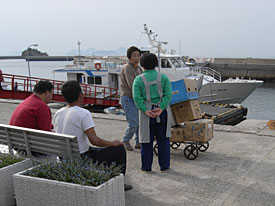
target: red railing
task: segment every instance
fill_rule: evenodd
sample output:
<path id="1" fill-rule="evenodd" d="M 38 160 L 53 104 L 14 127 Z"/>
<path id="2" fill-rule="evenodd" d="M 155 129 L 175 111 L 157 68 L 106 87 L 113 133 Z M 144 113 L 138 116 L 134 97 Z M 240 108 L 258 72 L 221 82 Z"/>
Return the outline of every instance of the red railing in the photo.
<path id="1" fill-rule="evenodd" d="M 32 94 L 33 88 L 36 83 L 42 79 L 45 80 L 49 80 L 54 86 L 54 91 L 53 100 L 60 102 L 66 102 L 65 101 L 61 93 L 61 88 L 64 81 L 54 80 L 42 78 L 39 78 L 23 76 L 7 74 L 2 74 L 4 80 L 1 84 L 2 86 L 2 90 L 0 90 L 0 98 L 11 99 L 24 99 Z M 80 84 L 84 95 L 83 103 L 86 104 L 100 105 L 113 106 L 118 105 L 119 99 L 118 89 L 114 88 L 95 85 L 84 84 Z"/>

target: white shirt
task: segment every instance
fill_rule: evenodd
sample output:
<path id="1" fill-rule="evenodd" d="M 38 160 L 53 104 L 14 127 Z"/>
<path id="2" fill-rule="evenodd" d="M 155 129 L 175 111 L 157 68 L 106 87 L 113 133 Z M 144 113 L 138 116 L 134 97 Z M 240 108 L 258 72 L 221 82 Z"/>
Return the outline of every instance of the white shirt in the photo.
<path id="1" fill-rule="evenodd" d="M 64 107 L 57 111 L 53 119 L 54 129 L 57 133 L 59 133 L 77 136 L 80 154 L 85 153 L 89 148 L 89 140 L 87 136 L 84 132 L 85 131 L 91 128 L 95 127 L 95 125 L 90 112 L 89 111 L 78 106 L 74 106 L 72 107 Z"/>

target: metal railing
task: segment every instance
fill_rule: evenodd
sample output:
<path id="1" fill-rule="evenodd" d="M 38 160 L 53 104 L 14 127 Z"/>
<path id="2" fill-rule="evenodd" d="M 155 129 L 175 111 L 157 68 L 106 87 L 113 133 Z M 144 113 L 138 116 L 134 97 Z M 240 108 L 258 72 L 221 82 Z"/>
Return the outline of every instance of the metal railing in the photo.
<path id="1" fill-rule="evenodd" d="M 213 69 L 212 69 L 209 67 L 193 66 L 194 67 L 190 67 L 190 71 L 192 72 L 192 75 L 203 74 L 211 77 L 220 82 L 221 82 L 222 78 L 221 79 L 221 74 Z"/>
<path id="2" fill-rule="evenodd" d="M 53 101 L 65 101 L 61 93 L 61 89 L 64 81 L 54 80 L 42 78 L 31 77 L 15 75 L 7 74 L 2 74 L 4 81 L 1 83 L 3 91 L 17 92 L 24 93 L 32 93 L 35 84 L 41 80 L 49 80 L 53 84 L 54 88 Z M 80 84 L 84 97 L 84 104 L 91 104 L 110 105 L 112 106 L 119 103 L 119 92 L 117 88 L 113 88 L 104 86 L 93 85 L 87 84 Z M 5 96 L 11 96 L 4 92 L 0 92 L 0 98 L 5 98 Z M 12 95 L 13 99 L 17 99 L 17 95 Z"/>

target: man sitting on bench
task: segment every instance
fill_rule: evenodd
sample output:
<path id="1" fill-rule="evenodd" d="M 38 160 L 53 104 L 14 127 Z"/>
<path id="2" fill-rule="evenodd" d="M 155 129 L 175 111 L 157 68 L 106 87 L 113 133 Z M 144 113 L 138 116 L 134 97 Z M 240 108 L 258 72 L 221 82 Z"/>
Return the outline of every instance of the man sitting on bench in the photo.
<path id="1" fill-rule="evenodd" d="M 93 159 L 93 161 L 104 162 L 109 165 L 114 162 L 118 165 L 122 165 L 122 172 L 125 176 L 126 168 L 126 152 L 121 142 L 117 140 L 111 141 L 104 140 L 98 137 L 94 129 L 95 125 L 90 112 L 87 110 L 80 107 L 83 101 L 83 96 L 81 88 L 77 81 L 68 81 L 63 84 L 61 92 L 65 99 L 69 104 L 68 106 L 64 107 L 57 111 L 53 119 L 55 131 L 59 133 L 67 134 L 76 136 L 78 141 L 79 148 L 81 157 L 87 157 Z M 132 185 L 125 185 L 125 191 L 132 189 Z M 100 147 L 93 147 L 89 146 L 89 142 L 90 144 Z"/>
<path id="2" fill-rule="evenodd" d="M 41 130 L 48 131 L 52 131 L 51 117 L 51 113 L 50 109 L 47 104 L 52 100 L 53 92 L 53 84 L 47 80 L 40 80 L 34 87 L 33 91 L 34 93 L 17 106 L 12 115 L 9 124 L 15 126 Z"/>

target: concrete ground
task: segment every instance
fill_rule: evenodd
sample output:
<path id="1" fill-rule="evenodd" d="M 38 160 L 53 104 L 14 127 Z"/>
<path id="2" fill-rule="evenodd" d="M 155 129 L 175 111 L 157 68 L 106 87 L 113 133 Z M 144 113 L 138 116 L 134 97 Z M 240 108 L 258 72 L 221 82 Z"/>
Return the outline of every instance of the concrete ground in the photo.
<path id="1" fill-rule="evenodd" d="M 266 125 L 267 121 L 259 120 L 246 120 L 236 126 L 231 126 L 215 125 L 214 137 L 210 142 L 210 148 L 204 153 L 200 152 L 198 158 L 192 161 L 185 158 L 183 154 L 184 145 L 181 145 L 179 149 L 171 149 L 171 169 L 164 173 L 160 172 L 156 155 L 154 158 L 153 172 L 147 173 L 140 170 L 141 165 L 140 158 L 140 150 L 135 150 L 127 153 L 127 174 L 125 178 L 125 182 L 133 185 L 133 190 L 126 192 L 126 205 L 131 206 L 194 205 L 250 205 L 275 205 L 275 177 L 274 173 L 275 169 L 275 130 L 270 130 Z M 96 131 L 99 137 L 111 140 L 116 139 L 120 140 L 126 127 L 125 117 L 99 114 L 92 114 L 96 124 Z M 0 100 L 0 123 L 7 124 L 12 113 L 17 105 L 12 101 Z M 57 109 L 52 109 L 53 114 Z"/>

